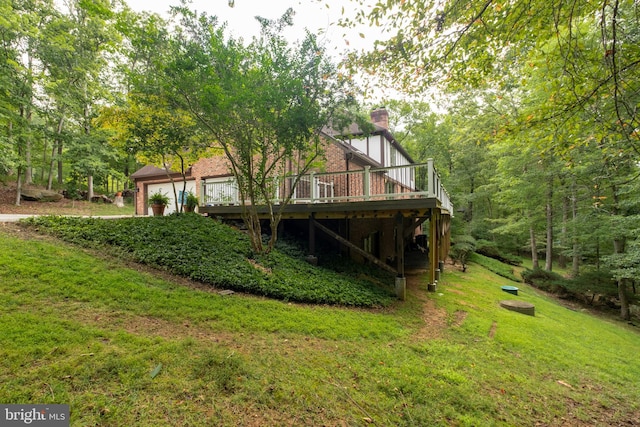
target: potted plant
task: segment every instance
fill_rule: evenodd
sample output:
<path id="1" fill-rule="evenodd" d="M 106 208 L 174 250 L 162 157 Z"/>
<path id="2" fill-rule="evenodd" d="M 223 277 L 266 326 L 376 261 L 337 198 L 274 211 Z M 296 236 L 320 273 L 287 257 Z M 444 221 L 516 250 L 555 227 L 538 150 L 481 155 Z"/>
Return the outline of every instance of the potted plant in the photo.
<path id="1" fill-rule="evenodd" d="M 160 192 L 156 192 L 149 197 L 149 201 L 151 205 L 154 216 L 163 216 L 165 208 L 169 203 L 169 199 L 167 195 L 165 195 Z"/>
<path id="2" fill-rule="evenodd" d="M 184 212 L 194 212 L 199 203 L 199 201 L 196 195 L 195 195 L 191 192 L 190 191 L 187 195 L 186 199 L 186 203 L 184 206 Z"/>

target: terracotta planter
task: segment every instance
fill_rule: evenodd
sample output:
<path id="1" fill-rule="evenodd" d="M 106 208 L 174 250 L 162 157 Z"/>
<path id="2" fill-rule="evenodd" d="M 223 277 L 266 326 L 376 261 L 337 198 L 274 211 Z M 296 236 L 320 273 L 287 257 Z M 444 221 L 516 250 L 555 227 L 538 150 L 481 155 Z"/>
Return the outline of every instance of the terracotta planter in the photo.
<path id="1" fill-rule="evenodd" d="M 165 205 L 159 204 L 153 204 L 152 203 L 151 208 L 152 206 L 153 216 L 163 216 L 165 208 Z"/>

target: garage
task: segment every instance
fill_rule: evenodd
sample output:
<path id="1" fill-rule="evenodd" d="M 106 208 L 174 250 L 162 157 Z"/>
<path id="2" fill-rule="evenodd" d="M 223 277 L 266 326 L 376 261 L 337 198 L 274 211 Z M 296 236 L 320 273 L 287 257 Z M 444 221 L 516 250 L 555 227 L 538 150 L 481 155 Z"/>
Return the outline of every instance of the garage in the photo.
<path id="1" fill-rule="evenodd" d="M 188 180 L 186 183 L 186 191 L 184 195 L 182 190 L 184 183 L 181 181 L 176 181 L 175 184 L 176 189 L 175 193 L 171 182 L 151 184 L 145 185 L 145 201 L 148 201 L 149 196 L 157 192 L 159 192 L 169 197 L 169 203 L 164 212 L 164 216 L 176 212 L 175 198 L 177 193 L 178 200 L 185 204 L 186 202 L 186 195 L 190 192 L 196 195 L 195 180 Z M 151 207 L 147 202 L 145 202 L 147 215 L 153 215 Z"/>

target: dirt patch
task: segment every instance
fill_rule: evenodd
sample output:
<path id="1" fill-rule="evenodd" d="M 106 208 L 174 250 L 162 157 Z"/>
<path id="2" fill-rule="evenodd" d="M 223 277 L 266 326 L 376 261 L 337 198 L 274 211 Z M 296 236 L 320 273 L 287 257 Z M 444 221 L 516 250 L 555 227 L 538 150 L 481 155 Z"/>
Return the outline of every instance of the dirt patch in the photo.
<path id="1" fill-rule="evenodd" d="M 107 330 L 117 328 L 132 334 L 143 336 L 155 336 L 167 339 L 180 339 L 188 337 L 203 341 L 233 343 L 233 334 L 221 333 L 199 325 L 194 325 L 187 320 L 178 323 L 154 317 L 133 315 L 119 311 L 97 310 L 93 306 L 90 311 L 85 309 L 83 302 L 74 302 L 66 301 L 60 304 L 60 315 L 70 320 L 78 321 L 84 324 L 89 324 Z"/>
<path id="2" fill-rule="evenodd" d="M 497 322 L 493 321 L 490 329 L 488 334 L 489 338 L 494 338 L 497 331 Z"/>
<path id="3" fill-rule="evenodd" d="M 413 271 L 406 275 L 407 283 L 407 290 L 411 295 L 416 297 L 422 304 L 422 319 L 424 323 L 420 329 L 415 333 L 414 337 L 418 340 L 423 341 L 442 337 L 445 331 L 448 327 L 447 310 L 437 307 L 435 301 L 426 295 L 426 289 L 420 286 L 424 272 L 420 271 Z"/>
<path id="4" fill-rule="evenodd" d="M 457 327 L 461 325 L 463 325 L 462 324 L 466 318 L 468 313 L 463 310 L 459 310 L 454 313 L 452 326 Z"/>
<path id="5" fill-rule="evenodd" d="M 272 274 L 272 270 L 269 268 L 265 267 L 254 260 L 250 259 L 247 261 L 256 269 L 268 275 L 270 275 Z"/>
<path id="6" fill-rule="evenodd" d="M 458 300 L 457 303 L 463 306 L 468 307 L 473 309 L 477 309 L 479 308 L 475 305 L 466 301 L 462 300 Z"/>
<path id="7" fill-rule="evenodd" d="M 422 318 L 425 323 L 415 335 L 418 340 L 426 340 L 439 338 L 443 336 L 448 326 L 446 309 L 437 308 L 434 300 L 427 300 L 423 306 Z"/>

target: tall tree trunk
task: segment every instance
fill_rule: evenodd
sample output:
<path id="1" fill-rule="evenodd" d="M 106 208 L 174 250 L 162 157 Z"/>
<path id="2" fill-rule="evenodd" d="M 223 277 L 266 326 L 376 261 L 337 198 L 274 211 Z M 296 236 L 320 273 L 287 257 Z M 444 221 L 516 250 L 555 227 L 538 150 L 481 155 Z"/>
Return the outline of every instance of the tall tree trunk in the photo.
<path id="1" fill-rule="evenodd" d="M 47 190 L 51 190 L 52 189 L 53 181 L 53 173 L 55 162 L 55 155 L 57 148 L 57 142 L 54 141 L 54 145 L 53 143 L 51 158 L 49 164 L 48 176 L 47 185 Z"/>
<path id="2" fill-rule="evenodd" d="M 564 251 L 567 244 L 567 236 L 568 232 L 567 228 L 569 208 L 569 197 L 563 197 L 562 214 L 561 240 L 561 252 L 558 256 L 558 266 L 563 269 L 565 269 L 567 265 L 567 259 Z"/>
<path id="3" fill-rule="evenodd" d="M 31 185 L 33 182 L 33 170 L 32 165 L 31 146 L 32 144 L 31 137 L 30 135 L 26 137 L 25 146 L 25 160 L 26 166 L 25 165 L 24 185 Z"/>
<path id="4" fill-rule="evenodd" d="M 630 313 L 629 300 L 627 290 L 627 279 L 621 279 L 617 281 L 618 289 L 618 295 L 620 303 L 620 315 L 623 320 L 630 320 Z M 625 252 L 625 239 L 614 239 L 614 253 L 621 254 Z"/>
<path id="5" fill-rule="evenodd" d="M 620 315 L 623 320 L 630 320 L 630 313 L 629 300 L 627 290 L 627 279 L 624 278 L 617 281 L 618 289 L 618 295 L 621 307 L 620 308 Z M 626 241 L 625 237 L 618 236 L 613 239 L 614 254 L 623 254 L 626 250 Z M 613 204 L 612 215 L 621 215 L 617 187 L 614 183 L 612 186 L 613 200 Z"/>
<path id="6" fill-rule="evenodd" d="M 43 138 L 42 161 L 42 166 L 40 169 L 40 175 L 39 180 L 41 183 L 44 182 L 45 166 L 47 163 L 48 140 L 47 138 L 46 138 L 47 137 Z"/>
<path id="7" fill-rule="evenodd" d="M 16 190 L 16 194 L 15 205 L 20 207 L 21 203 L 21 194 L 22 186 L 21 181 L 22 183 L 21 176 L 21 168 L 19 165 L 17 169 Z M 8 126 L 8 139 L 11 141 L 13 138 L 13 123 L 9 121 Z M 20 156 L 20 146 L 18 143 L 18 153 Z"/>
<path id="8" fill-rule="evenodd" d="M 548 184 L 547 198 L 546 211 L 546 240 L 547 238 L 546 250 L 545 271 L 552 271 L 553 259 L 553 200 L 553 177 L 550 177 Z"/>
<path id="9" fill-rule="evenodd" d="M 84 118 L 84 132 L 88 139 L 91 132 L 90 120 L 90 116 L 89 105 L 85 103 L 83 112 Z M 90 201 L 93 199 L 94 195 L 93 177 L 93 173 L 90 171 L 87 177 L 88 191 L 87 199 Z M 85 88 L 85 97 L 86 95 L 86 86 Z"/>
<path id="10" fill-rule="evenodd" d="M 62 186 L 63 182 L 63 141 L 60 137 L 58 140 L 57 147 L 57 181 L 60 186 Z"/>
<path id="11" fill-rule="evenodd" d="M 622 279 L 618 281 L 618 293 L 621 307 L 620 310 L 620 315 L 622 319 L 627 321 L 631 319 L 629 299 L 627 291 L 627 279 Z"/>
<path id="12" fill-rule="evenodd" d="M 62 136 L 61 136 L 64 124 L 64 116 L 60 116 L 56 130 L 56 137 L 52 149 L 52 154 L 49 167 L 49 172 L 47 188 L 48 190 L 52 190 L 53 178 L 53 172 L 55 161 L 55 154 L 57 149 L 62 146 Z M 58 177 L 60 181 L 61 173 L 62 172 L 58 171 Z"/>
<path id="13" fill-rule="evenodd" d="M 94 196 L 93 185 L 93 175 L 88 175 L 87 178 L 87 185 L 88 187 L 87 200 L 91 202 Z"/>
<path id="14" fill-rule="evenodd" d="M 470 181 L 470 194 L 469 192 L 470 197 L 469 201 L 467 205 L 467 209 L 464 213 L 463 217 L 466 222 L 471 222 L 473 218 L 473 196 L 475 189 L 475 184 L 473 176 Z"/>
<path id="15" fill-rule="evenodd" d="M 573 248 L 572 259 L 572 277 L 574 278 L 579 275 L 580 257 L 580 249 L 579 242 L 576 230 L 576 224 L 578 215 L 577 200 L 575 190 L 575 186 L 572 186 L 572 190 L 571 205 L 573 225 L 572 236 L 572 244 Z"/>
<path id="16" fill-rule="evenodd" d="M 24 184 L 29 185 L 33 183 L 32 154 L 32 110 L 33 98 L 32 87 L 33 85 L 32 78 L 33 60 L 30 50 L 27 53 L 28 57 L 27 62 L 29 81 L 29 98 L 28 103 L 25 108 L 25 113 L 24 117 L 26 121 L 26 125 L 28 130 L 25 142 L 25 167 Z"/>
<path id="17" fill-rule="evenodd" d="M 530 239 L 531 253 L 532 265 L 533 269 L 538 269 L 539 267 L 539 263 L 537 250 L 537 246 L 534 227 L 531 224 L 530 229 Z"/>
<path id="18" fill-rule="evenodd" d="M 17 169 L 17 174 L 16 185 L 17 183 L 16 191 L 16 195 L 15 206 L 21 206 L 21 201 L 22 181 L 22 167 L 19 166 Z"/>

